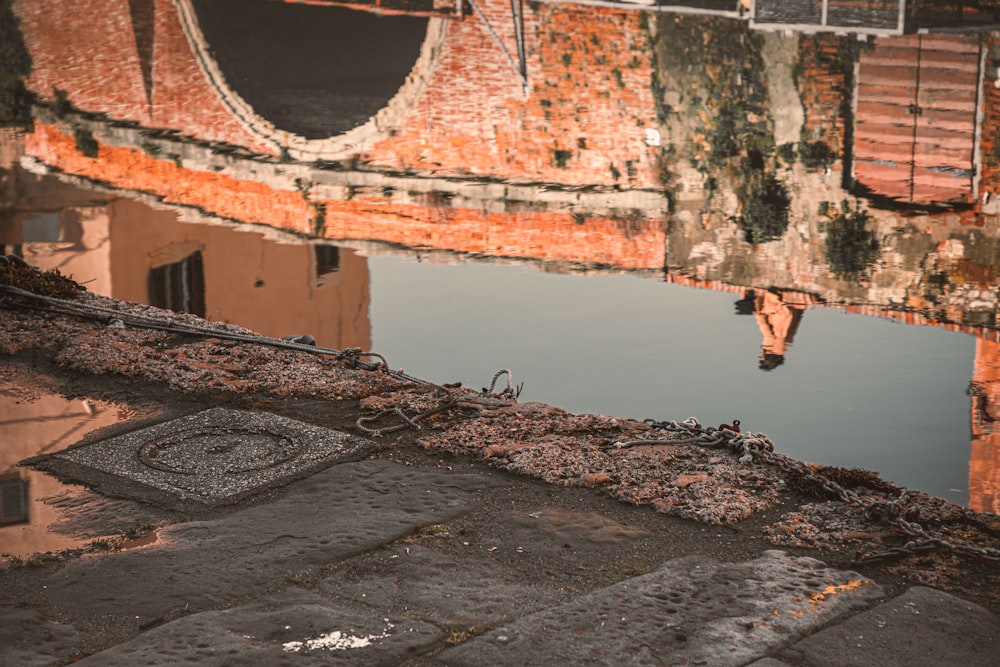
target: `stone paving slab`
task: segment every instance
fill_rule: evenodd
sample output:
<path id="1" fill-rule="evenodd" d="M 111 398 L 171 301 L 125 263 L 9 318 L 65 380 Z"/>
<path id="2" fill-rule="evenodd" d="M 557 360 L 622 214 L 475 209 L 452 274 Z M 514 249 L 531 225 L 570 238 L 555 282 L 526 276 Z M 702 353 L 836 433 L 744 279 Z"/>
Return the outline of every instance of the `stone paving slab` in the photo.
<path id="1" fill-rule="evenodd" d="M 340 572 L 320 583 L 320 590 L 359 601 L 381 600 L 393 609 L 451 627 L 491 627 L 566 600 L 570 595 L 563 582 L 548 577 L 530 582 L 525 581 L 522 567 L 528 558 L 556 571 L 580 566 L 567 564 L 572 552 L 573 562 L 599 563 L 602 550 L 613 544 L 626 544 L 650 535 L 650 531 L 621 523 L 601 513 L 563 508 L 522 505 L 504 514 L 502 521 L 508 542 L 505 550 L 487 541 L 470 546 L 461 535 L 449 533 L 444 526 L 382 551 L 376 560 L 359 577 Z M 453 548 L 445 551 L 429 547 L 438 542 L 451 544 Z"/>
<path id="2" fill-rule="evenodd" d="M 559 586 L 511 580 L 511 572 L 472 554 L 467 558 L 456 558 L 416 544 L 398 545 L 387 556 L 390 564 L 375 575 L 356 580 L 347 579 L 340 572 L 319 583 L 319 589 L 331 595 L 359 602 L 376 600 L 396 611 L 452 627 L 489 627 L 550 605 L 560 594 Z"/>
<path id="3" fill-rule="evenodd" d="M 440 523 L 478 506 L 478 498 L 491 488 L 489 478 L 435 470 L 417 469 L 386 461 L 376 460 L 335 465 L 295 484 L 288 492 L 266 504 L 250 505 L 215 518 L 179 523 L 161 531 L 159 543 L 145 548 L 71 562 L 48 577 L 43 602 L 71 615 L 104 615 L 111 609 L 122 609 L 136 625 L 151 622 L 173 610 L 198 611 L 219 606 L 300 573 L 330 565 L 382 545 L 425 525 Z M 0 607 L 0 624 L 5 610 Z"/>
<path id="4" fill-rule="evenodd" d="M 0 667 L 45 667 L 53 664 L 57 664 L 73 655 L 83 639 L 83 634 L 73 627 L 47 618 L 35 610 L 15 608 L 2 608 L 0 612 Z"/>
<path id="5" fill-rule="evenodd" d="M 337 605 L 313 593 L 296 589 L 246 605 L 223 610 L 197 613 L 150 630 L 129 641 L 83 659 L 75 664 L 105 667 L 133 667 L 137 665 L 201 665 L 205 666 L 264 665 L 279 667 L 287 665 L 397 665 L 413 654 L 442 639 L 444 633 L 433 624 L 400 617 L 386 618 L 363 608 Z"/>
<path id="6" fill-rule="evenodd" d="M 721 563 L 707 556 L 690 556 L 669 561 L 657 571 L 620 582 L 543 611 L 525 616 L 440 654 L 437 659 L 445 665 L 566 665 L 571 664 L 652 666 L 682 664 L 721 667 L 743 665 L 845 614 L 860 609 L 882 596 L 881 587 L 853 572 L 833 569 L 812 558 L 794 558 L 781 551 L 769 551 L 756 560 L 739 563 Z"/>
<path id="7" fill-rule="evenodd" d="M 874 665 L 917 667 L 939 667 L 943 665 L 960 665 L 964 667 L 994 667 L 1000 664 L 1000 617 L 984 608 L 941 591 L 924 587 L 913 587 L 897 597 L 809 637 L 795 645 L 789 653 L 795 657 L 796 663 L 812 667 L 858 667 Z"/>
<path id="8" fill-rule="evenodd" d="M 363 455 L 377 447 L 373 441 L 269 413 L 223 408 L 211 409 L 54 454 L 51 459 L 72 466 L 71 475 L 89 485 L 98 486 L 110 475 L 132 483 L 116 485 L 117 492 L 170 507 L 192 502 L 209 507 L 235 502 L 266 489 L 306 476 L 340 461 Z"/>

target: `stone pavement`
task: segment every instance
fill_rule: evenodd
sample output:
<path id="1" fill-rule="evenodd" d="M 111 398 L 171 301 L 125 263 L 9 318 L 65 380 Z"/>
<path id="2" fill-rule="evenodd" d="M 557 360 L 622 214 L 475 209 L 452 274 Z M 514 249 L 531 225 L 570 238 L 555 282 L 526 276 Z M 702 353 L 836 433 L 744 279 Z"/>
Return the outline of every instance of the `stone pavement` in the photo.
<path id="1" fill-rule="evenodd" d="M 122 497 L 111 501 L 91 492 L 91 501 L 119 521 L 151 503 L 162 513 L 154 544 L 37 568 L 7 568 L 0 575 L 0 665 L 283 665 L 752 665 L 756 667 L 874 665 L 992 666 L 1000 664 L 1000 616 L 979 605 L 928 587 L 891 585 L 806 557 L 747 543 L 723 558 L 713 554 L 726 534 L 641 508 L 627 508 L 591 489 L 569 489 L 520 478 L 473 461 L 381 457 L 362 439 L 311 427 L 305 430 L 264 413 L 222 413 L 220 422 L 179 421 L 89 444 L 53 456 L 46 465 Z M 170 474 L 190 478 L 192 461 L 213 462 L 203 483 L 224 491 L 248 478 L 261 488 L 242 488 L 239 505 L 218 507 L 209 488 L 201 510 L 192 504 L 190 487 L 170 494 Z M 122 453 L 122 437 L 163 477 L 134 483 L 134 460 Z M 271 480 L 260 469 L 284 465 L 301 454 L 308 472 Z M 299 438 L 327 443 L 318 449 L 296 449 Z M 185 499 L 181 515 L 171 497 Z"/>

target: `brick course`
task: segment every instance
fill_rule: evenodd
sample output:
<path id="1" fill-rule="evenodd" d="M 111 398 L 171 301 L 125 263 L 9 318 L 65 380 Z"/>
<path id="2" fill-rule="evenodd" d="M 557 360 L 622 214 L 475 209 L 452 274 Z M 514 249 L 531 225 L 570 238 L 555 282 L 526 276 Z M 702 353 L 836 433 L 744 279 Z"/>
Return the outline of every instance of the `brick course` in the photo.
<path id="1" fill-rule="evenodd" d="M 361 197 L 349 200 L 309 200 L 302 191 L 276 189 L 255 181 L 243 180 L 215 172 L 191 170 L 147 155 L 143 150 L 99 144 L 98 155 L 92 159 L 79 152 L 74 138 L 55 125 L 39 125 L 25 139 L 25 152 L 54 168 L 120 188 L 153 193 L 168 203 L 196 207 L 212 214 L 241 221 L 264 224 L 301 233 L 313 232 L 318 210 L 324 210 L 323 236 L 333 239 L 374 239 L 412 246 L 426 246 L 455 251 L 615 267 L 625 269 L 662 269 L 665 258 L 665 221 L 656 221 L 585 217 L 564 213 L 529 212 L 490 213 L 476 210 L 389 203 L 379 198 Z"/>
<path id="2" fill-rule="evenodd" d="M 655 159 L 659 150 L 645 145 L 644 129 L 657 127 L 652 95 L 649 38 L 640 13 L 607 9 L 540 4 L 524 6 L 524 30 L 529 92 L 525 96 L 519 77 L 478 15 L 448 21 L 448 35 L 426 90 L 398 131 L 376 143 L 361 159 L 376 166 L 449 175 L 485 175 L 518 180 L 657 188 Z M 143 63 L 133 30 L 127 1 L 121 0 L 82 0 L 69 4 L 48 0 L 19 0 L 15 3 L 35 66 L 28 85 L 44 97 L 54 99 L 53 89 L 63 90 L 74 107 L 157 128 L 180 128 L 196 138 L 241 146 L 275 156 L 278 151 L 236 119 L 205 76 L 181 26 L 175 4 L 155 3 L 152 63 Z M 510 4 L 504 0 L 476 0 L 513 60 L 519 58 Z M 152 100 L 147 99 L 144 69 L 152 78 Z"/>

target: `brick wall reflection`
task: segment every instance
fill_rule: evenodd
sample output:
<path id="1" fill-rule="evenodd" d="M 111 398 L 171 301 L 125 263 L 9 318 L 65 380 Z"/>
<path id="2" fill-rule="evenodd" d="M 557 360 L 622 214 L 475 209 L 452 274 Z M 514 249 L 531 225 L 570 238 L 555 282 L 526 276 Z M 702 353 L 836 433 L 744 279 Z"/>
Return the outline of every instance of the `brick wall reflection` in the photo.
<path id="1" fill-rule="evenodd" d="M 503 213 L 392 203 L 379 199 L 309 200 L 300 192 L 273 188 L 263 183 L 236 178 L 221 173 L 188 169 L 154 158 L 138 149 L 101 145 L 96 159 L 85 156 L 77 148 L 75 139 L 56 126 L 39 124 L 25 139 L 26 153 L 61 171 L 82 176 L 120 188 L 154 193 L 166 202 L 194 207 L 226 218 L 254 222 L 303 233 L 313 232 L 317 206 L 324 206 L 324 235 L 332 239 L 376 239 L 414 246 L 424 246 L 464 252 L 485 252 L 496 255 L 614 266 L 629 269 L 661 269 L 663 265 L 665 229 L 664 221 L 626 220 L 541 212 Z"/>
<path id="2" fill-rule="evenodd" d="M 976 511 L 1000 513 L 1000 342 L 990 341 L 981 338 L 977 340 L 975 369 L 972 386 L 974 390 L 971 419 L 972 431 L 972 447 L 969 482 L 970 494 L 970 507 Z"/>
<path id="3" fill-rule="evenodd" d="M 191 128 L 190 133 L 204 140 L 228 142 L 264 152 L 268 151 L 268 145 L 250 132 L 236 119 L 204 76 L 180 26 L 175 2 L 152 2 L 152 11 L 132 12 L 128 0 L 83 0 L 66 4 L 57 0 L 15 0 L 14 7 L 34 65 L 26 85 L 45 99 L 53 100 L 63 97 L 75 107 L 87 111 L 106 114 L 111 118 L 134 121 L 148 127 L 173 128 Z M 133 20 L 148 21 L 151 16 L 154 23 L 152 32 L 133 25 Z M 152 39 L 151 45 L 139 44 L 141 39 Z"/>
<path id="4" fill-rule="evenodd" d="M 30 174 L 16 169 L 14 158 L 0 165 L 0 172 L 10 184 L 11 198 L 0 221 L 0 244 L 9 250 L 16 244 L 29 262 L 43 269 L 56 268 L 87 286 L 91 291 L 127 301 L 149 302 L 149 271 L 183 259 L 196 251 L 202 254 L 205 314 L 211 320 L 231 319 L 268 336 L 311 333 L 322 346 L 370 348 L 369 279 L 366 259 L 344 248 L 333 257 L 317 243 L 279 243 L 256 231 L 239 231 L 217 224 L 181 223 L 175 209 L 155 208 L 129 198 L 80 189 L 49 176 Z M 46 150 L 71 150 L 66 167 L 77 167 L 74 172 L 131 190 L 127 180 L 143 172 L 151 191 L 158 176 L 179 189 L 171 200 L 183 199 L 181 192 L 200 193 L 207 201 L 232 202 L 236 210 L 226 209 L 231 218 L 254 213 L 255 204 L 280 215 L 282 209 L 266 207 L 268 188 L 227 188 L 230 180 L 203 172 L 189 172 L 190 179 L 173 176 L 174 164 L 149 159 L 143 152 L 118 149 L 125 160 L 110 168 L 99 159 L 85 157 L 63 144 L 73 139 L 41 128 L 25 138 L 25 149 L 30 151 L 43 138 L 57 141 L 44 144 Z M 24 234 L 40 227 L 53 227 L 45 238 Z M 113 161 L 119 154 L 113 151 L 105 156 Z M 203 188 L 199 176 L 210 177 Z"/>
<path id="5" fill-rule="evenodd" d="M 525 96 L 513 69 L 477 17 L 453 21 L 431 83 L 401 131 L 377 144 L 366 157 L 373 165 L 448 173 L 487 175 L 520 179 L 651 188 L 659 187 L 656 162 L 660 149 L 645 144 L 645 129 L 658 127 L 652 90 L 653 67 L 649 33 L 642 13 L 542 3 L 525 7 L 525 41 L 530 94 Z M 515 32 L 509 3 L 501 0 L 477 0 L 494 30 L 504 37 L 505 49 L 516 58 Z"/>
<path id="6" fill-rule="evenodd" d="M 657 187 L 657 147 L 646 145 L 645 130 L 657 126 L 653 96 L 650 39 L 644 16 L 638 12 L 547 4 L 525 5 L 524 39 L 530 95 L 525 95 L 518 75 L 489 31 L 493 30 L 516 61 L 518 52 L 510 3 L 503 0 L 477 0 L 490 27 L 475 15 L 448 22 L 448 34 L 423 96 L 408 114 L 402 127 L 377 142 L 360 158 L 372 165 L 440 174 L 470 174 L 582 184 Z M 176 128 L 199 139 L 224 142 L 275 156 L 278 151 L 236 119 L 206 77 L 184 31 L 174 2 L 155 2 L 151 11 L 140 11 L 125 0 L 84 0 L 67 5 L 56 0 L 19 0 L 14 4 L 34 65 L 27 85 L 46 100 L 63 96 L 76 108 L 151 127 Z M 153 31 L 143 29 L 151 15 Z"/>

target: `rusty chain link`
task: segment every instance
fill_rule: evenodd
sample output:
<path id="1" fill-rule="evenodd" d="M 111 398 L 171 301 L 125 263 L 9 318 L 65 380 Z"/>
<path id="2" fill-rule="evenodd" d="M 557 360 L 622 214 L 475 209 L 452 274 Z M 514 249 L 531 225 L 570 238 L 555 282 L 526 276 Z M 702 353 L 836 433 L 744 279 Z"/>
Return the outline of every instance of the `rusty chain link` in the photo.
<path id="1" fill-rule="evenodd" d="M 724 428 L 703 427 L 694 417 L 681 422 L 644 420 L 654 428 L 672 437 L 661 439 L 639 440 L 612 443 L 614 448 L 619 449 L 652 444 L 697 444 L 709 447 L 725 446 L 739 456 L 740 463 L 747 464 L 757 461 L 776 467 L 788 475 L 795 475 L 814 483 L 843 502 L 859 507 L 870 521 L 894 526 L 911 539 L 902 546 L 863 556 L 857 560 L 867 562 L 897 556 L 912 555 L 942 548 L 959 554 L 1000 562 L 1000 549 L 978 546 L 962 539 L 945 539 L 928 532 L 923 526 L 904 518 L 904 505 L 912 492 L 904 489 L 896 499 L 886 500 L 867 498 L 827 477 L 818 473 L 806 464 L 774 451 L 774 443 L 763 433 L 741 433 Z"/>

